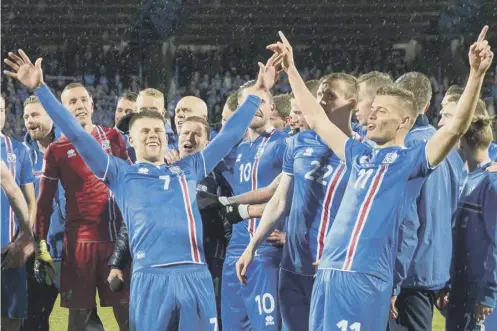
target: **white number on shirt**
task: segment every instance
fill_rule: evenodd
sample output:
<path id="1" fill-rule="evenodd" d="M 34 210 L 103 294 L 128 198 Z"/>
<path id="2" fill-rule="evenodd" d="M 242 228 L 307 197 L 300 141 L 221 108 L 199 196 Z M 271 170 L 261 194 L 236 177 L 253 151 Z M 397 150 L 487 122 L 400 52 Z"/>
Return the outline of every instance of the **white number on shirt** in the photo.
<path id="1" fill-rule="evenodd" d="M 367 169 L 361 169 L 359 173 L 358 177 L 354 186 L 354 188 L 358 189 L 356 188 L 364 189 L 369 179 L 374 172 L 374 169 L 370 169 L 366 170 Z"/>
<path id="2" fill-rule="evenodd" d="M 333 168 L 329 165 L 322 167 L 321 166 L 320 162 L 315 160 L 315 161 L 310 162 L 313 167 L 313 168 L 305 174 L 304 178 L 308 180 L 315 181 L 319 184 L 326 186 L 327 185 L 327 181 L 323 180 L 326 178 L 330 176 L 333 172 Z M 320 175 L 316 178 L 315 176 L 320 171 L 321 175 Z"/>
<path id="3" fill-rule="evenodd" d="M 164 180 L 164 190 L 168 190 L 169 189 L 170 181 L 170 176 L 168 175 L 164 176 L 160 176 L 159 178 Z"/>
<path id="4" fill-rule="evenodd" d="M 217 317 L 213 317 L 211 318 L 210 319 L 210 324 L 213 324 L 214 325 L 214 329 L 212 330 L 217 331 L 218 331 L 218 321 Z"/>
<path id="5" fill-rule="evenodd" d="M 347 320 L 343 320 L 338 323 L 337 322 L 337 327 L 340 328 L 341 331 L 345 331 L 349 330 L 347 328 L 349 324 L 349 323 Z M 350 325 L 350 330 L 355 331 L 360 331 L 361 325 L 361 324 L 356 322 Z"/>
<path id="6" fill-rule="evenodd" d="M 258 306 L 259 313 L 261 316 L 263 312 L 266 314 L 270 314 L 274 311 L 275 307 L 275 301 L 273 297 L 270 293 L 264 293 L 262 296 L 262 300 L 260 295 L 255 296 L 255 300 Z"/>
<path id="7" fill-rule="evenodd" d="M 240 173 L 240 183 L 246 182 L 250 181 L 251 177 L 252 167 L 251 163 L 247 163 L 245 164 L 241 164 L 239 169 Z"/>

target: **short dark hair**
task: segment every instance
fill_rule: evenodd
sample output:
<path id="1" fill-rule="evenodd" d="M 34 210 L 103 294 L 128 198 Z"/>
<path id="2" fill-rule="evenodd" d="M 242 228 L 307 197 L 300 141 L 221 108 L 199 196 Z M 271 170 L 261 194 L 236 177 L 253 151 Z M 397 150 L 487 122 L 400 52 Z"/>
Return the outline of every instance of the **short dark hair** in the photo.
<path id="1" fill-rule="evenodd" d="M 286 94 L 282 94 L 274 97 L 275 110 L 276 110 L 281 118 L 284 119 L 290 116 L 291 109 L 290 96 L 291 95 Z"/>
<path id="2" fill-rule="evenodd" d="M 127 92 L 129 91 L 125 92 L 119 97 L 118 102 L 122 99 L 124 99 L 132 102 L 136 102 L 138 95 L 137 93 L 133 92 Z"/>
<path id="3" fill-rule="evenodd" d="M 418 114 L 423 112 L 425 110 L 425 106 L 429 103 L 432 97 L 432 88 L 430 79 L 425 75 L 419 72 L 408 72 L 400 77 L 395 81 L 395 85 L 412 92 L 416 100 L 418 107 Z"/>
<path id="4" fill-rule="evenodd" d="M 229 111 L 234 112 L 236 111 L 239 105 L 238 104 L 238 91 L 232 92 L 234 93 L 229 94 L 226 100 L 226 104 L 229 110 Z"/>
<path id="5" fill-rule="evenodd" d="M 473 149 L 487 149 L 493 139 L 492 125 L 495 118 L 489 116 L 485 109 L 485 112 L 482 114 L 476 114 L 473 118 L 470 126 L 468 130 L 464 135 L 463 138 L 468 145 Z"/>
<path id="6" fill-rule="evenodd" d="M 134 123 L 138 120 L 145 118 L 150 118 L 159 120 L 164 123 L 164 119 L 162 115 L 158 112 L 150 110 L 145 110 L 139 113 L 134 113 L 129 121 L 129 125 L 128 127 L 130 131 Z"/>
<path id="7" fill-rule="evenodd" d="M 331 73 L 321 78 L 320 84 L 328 84 L 334 81 L 339 81 L 343 82 L 346 86 L 344 98 L 348 99 L 357 99 L 358 95 L 358 88 L 357 79 L 353 76 L 348 74 L 342 73 Z"/>
<path id="8" fill-rule="evenodd" d="M 357 80 L 358 85 L 364 83 L 366 90 L 370 93 L 375 95 L 379 88 L 393 84 L 393 79 L 389 74 L 376 71 L 372 71 L 365 74 L 359 76 Z M 359 88 L 360 91 L 360 85 Z"/>
<path id="9" fill-rule="evenodd" d="M 405 89 L 393 85 L 391 86 L 385 86 L 380 88 L 377 92 L 377 96 L 390 96 L 395 97 L 398 99 L 415 119 L 418 113 L 418 108 L 416 100 L 413 93 Z"/>
<path id="10" fill-rule="evenodd" d="M 189 122 L 194 122 L 202 124 L 204 127 L 207 138 L 208 139 L 210 139 L 210 126 L 209 124 L 204 118 L 196 116 L 190 116 L 192 117 L 187 117 L 184 121 L 184 123 Z"/>
<path id="11" fill-rule="evenodd" d="M 317 93 L 319 89 L 320 84 L 321 84 L 320 80 L 314 79 L 316 80 L 309 80 L 305 82 L 305 85 L 315 98 L 317 98 Z M 290 99 L 295 99 L 295 96 L 293 92 L 290 92 L 289 95 Z"/>

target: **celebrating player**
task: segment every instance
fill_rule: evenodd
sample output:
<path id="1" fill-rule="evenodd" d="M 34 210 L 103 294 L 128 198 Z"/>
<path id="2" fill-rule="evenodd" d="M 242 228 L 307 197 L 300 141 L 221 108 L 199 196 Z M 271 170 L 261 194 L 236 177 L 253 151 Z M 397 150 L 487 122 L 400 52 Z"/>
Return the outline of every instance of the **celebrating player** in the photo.
<path id="1" fill-rule="evenodd" d="M 280 318 L 277 289 L 278 277 L 278 268 L 281 258 L 281 248 L 267 242 L 260 250 L 251 272 L 252 282 L 247 286 L 242 286 L 237 279 L 235 267 L 236 261 L 246 248 L 259 223 L 259 218 L 253 218 L 234 225 L 223 268 L 222 291 L 222 312 L 223 330 L 236 330 L 250 327 L 255 330 L 269 329 L 276 330 L 280 328 Z M 284 152 L 286 148 L 286 134 L 275 129 L 270 122 L 270 114 L 274 106 L 271 94 L 268 92 L 264 94 L 262 103 L 249 127 L 248 138 L 238 146 L 235 167 L 236 183 L 233 187 L 235 194 L 240 194 L 269 185 L 281 172 Z M 239 97 L 239 104 L 249 94 L 254 82 L 249 82 L 243 86 L 238 93 Z"/>
<path id="2" fill-rule="evenodd" d="M 493 138 L 491 125 L 492 119 L 485 113 L 475 115 L 468 131 L 461 139 L 459 146 L 459 152 L 468 166 L 469 172 L 467 181 L 462 191 L 458 208 L 454 217 L 453 256 L 451 272 L 451 288 L 446 323 L 446 331 L 483 330 L 497 330 L 497 315 L 493 312 L 496 304 L 497 296 L 497 254 L 495 249 L 497 241 L 497 205 L 497 173 L 489 171 L 491 163 L 488 152 L 488 147 Z"/>
<path id="3" fill-rule="evenodd" d="M 136 106 L 137 94 L 132 92 L 125 92 L 118 100 L 118 102 L 116 108 L 114 122 L 116 126 L 119 122 L 119 121 L 124 115 L 136 112 Z"/>
<path id="4" fill-rule="evenodd" d="M 289 124 L 291 120 L 290 113 L 291 109 L 290 100 L 290 96 L 286 94 L 278 95 L 273 97 L 274 104 L 275 106 L 270 115 L 270 120 L 273 127 L 286 133 L 289 133 L 290 129 L 291 129 Z"/>
<path id="5" fill-rule="evenodd" d="M 458 110 L 452 121 L 433 135 L 427 142 L 408 149 L 402 147 L 405 136 L 411 128 L 418 113 L 418 108 L 412 93 L 396 87 L 384 87 L 378 90 L 368 119 L 367 138 L 375 142 L 376 148 L 349 138 L 334 124 L 328 121 L 325 113 L 307 89 L 296 68 L 293 59 L 292 48 L 285 36 L 280 33 L 282 41 L 267 47 L 282 56 L 282 65 L 288 75 L 291 86 L 309 124 L 332 149 L 351 169 L 350 179 L 341 205 L 326 239 L 312 294 L 310 330 L 328 330 L 336 327 L 357 329 L 362 326 L 374 330 L 384 330 L 387 323 L 390 297 L 392 289 L 393 263 L 399 227 L 406 207 L 402 205 L 408 180 L 428 176 L 434 167 L 441 163 L 470 125 L 486 71 L 492 62 L 493 55 L 485 38 L 489 26 L 485 26 L 477 42 L 470 47 L 469 57 L 471 69 L 467 85 L 458 106 Z"/>
<path id="6" fill-rule="evenodd" d="M 409 197 L 413 203 L 407 207 L 406 217 L 400 227 L 397 256 L 395 266 L 394 283 L 389 330 L 432 330 L 434 299 L 440 290 L 444 288 L 450 277 L 449 272 L 451 256 L 451 245 L 447 245 L 447 240 L 451 239 L 452 216 L 457 206 L 460 186 L 463 180 L 462 176 L 463 162 L 454 148 L 427 179 L 421 178 L 409 182 L 408 191 L 413 193 Z M 427 141 L 435 134 L 436 130 L 431 126 L 425 113 L 429 108 L 432 92 L 430 79 L 419 72 L 409 72 L 400 77 L 394 85 L 410 91 L 414 94 L 418 108 L 418 114 L 413 127 L 405 138 L 405 147 L 414 147 Z"/>
<path id="7" fill-rule="evenodd" d="M 34 248 L 18 244 L 26 241 L 26 236 L 31 235 L 30 225 L 26 225 L 28 230 L 23 231 L 26 219 L 19 219 L 3 190 L 2 192 L 1 225 L 2 269 L 1 273 L 2 285 L 2 328 L 9 330 L 18 330 L 26 313 L 27 303 L 26 283 L 27 279 L 26 270 L 24 263 L 30 254 L 23 248 Z M 36 202 L 33 183 L 34 179 L 27 148 L 18 141 L 0 133 L 0 145 L 1 159 L 7 167 L 16 184 L 21 189 L 28 206 L 29 223 L 33 224 L 33 216 L 36 212 Z M 0 95 L 0 131 L 4 128 L 6 118 L 5 109 L 5 100 Z"/>
<path id="8" fill-rule="evenodd" d="M 128 228 L 133 261 L 133 269 L 130 312 L 130 329 L 135 330 L 171 329 L 192 330 L 216 329 L 217 320 L 212 281 L 205 264 L 202 239 L 202 225 L 195 197 L 197 183 L 206 176 L 241 137 L 259 107 L 260 99 L 257 95 L 265 95 L 275 82 L 274 55 L 265 66 L 259 63 L 260 68 L 257 82 L 241 107 L 232 117 L 217 137 L 200 153 L 193 154 L 170 166 L 163 164 L 166 140 L 163 118 L 159 113 L 152 111 L 142 111 L 130 120 L 130 143 L 136 150 L 138 163 L 132 166 L 128 163 L 106 153 L 102 147 L 55 98 L 43 81 L 40 58 L 34 66 L 21 50 L 22 58 L 14 69 L 17 73 L 7 72 L 10 76 L 18 79 L 29 88 L 34 89 L 42 104 L 56 124 L 75 146 L 77 150 L 97 177 L 102 179 L 112 190 L 122 211 Z"/>
<path id="9" fill-rule="evenodd" d="M 287 225 L 287 239 L 284 247 L 279 278 L 279 291 L 284 330 L 307 330 L 309 326 L 309 313 L 315 268 L 314 263 L 320 259 L 324 245 L 324 240 L 336 214 L 345 190 L 350 172 L 343 163 L 314 131 L 307 130 L 295 136 L 291 141 L 286 151 L 283 167 L 283 174 L 275 194 L 265 208 L 259 227 L 246 250 L 237 263 L 237 274 L 240 280 L 245 282 L 245 275 L 250 272 L 248 268 L 259 245 L 284 218 L 289 214 Z M 318 93 L 318 101 L 331 121 L 335 123 L 347 136 L 352 136 L 351 118 L 357 102 L 357 82 L 354 77 L 346 74 L 331 74 L 322 78 Z"/>

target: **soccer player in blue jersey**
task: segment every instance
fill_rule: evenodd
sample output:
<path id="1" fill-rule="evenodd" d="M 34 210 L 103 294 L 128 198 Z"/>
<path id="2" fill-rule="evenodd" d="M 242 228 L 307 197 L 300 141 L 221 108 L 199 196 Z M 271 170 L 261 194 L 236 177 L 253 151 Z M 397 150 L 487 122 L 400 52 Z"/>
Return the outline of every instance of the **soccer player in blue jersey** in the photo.
<path id="1" fill-rule="evenodd" d="M 476 43 L 471 46 L 469 53 L 470 75 L 455 117 L 444 127 L 436 132 L 427 142 L 412 148 L 403 148 L 404 138 L 414 123 L 418 109 L 412 93 L 396 87 L 383 87 L 377 92 L 368 121 L 368 138 L 377 144 L 375 148 L 349 138 L 334 124 L 327 120 L 326 114 L 306 88 L 294 64 L 291 45 L 281 32 L 282 41 L 267 47 L 281 55 L 283 69 L 287 72 L 292 89 L 303 110 L 310 127 L 315 130 L 327 144 L 351 169 L 351 175 L 340 208 L 328 233 L 312 293 L 310 325 L 310 330 L 359 329 L 384 330 L 387 325 L 393 274 L 395 253 L 400 222 L 405 214 L 404 196 L 409 180 L 428 176 L 434 167 L 441 163 L 470 125 L 486 71 L 492 62 L 493 54 L 485 38 L 489 26 L 485 26 Z"/>
<path id="2" fill-rule="evenodd" d="M 1 160 L 7 168 L 16 184 L 21 189 L 28 206 L 29 217 L 27 225 L 25 219 L 19 219 L 9 204 L 9 200 L 4 191 L 2 191 L 1 212 L 1 233 L 2 267 L 1 275 L 2 283 L 2 289 L 1 293 L 2 301 L 1 315 L 2 319 L 2 329 L 11 330 L 19 330 L 23 318 L 25 318 L 27 307 L 27 276 L 24 264 L 33 251 L 32 243 L 28 246 L 20 245 L 19 242 L 25 242 L 26 238 L 32 236 L 29 224 L 32 224 L 34 215 L 36 211 L 36 203 L 33 184 L 34 180 L 32 166 L 27 148 L 20 142 L 0 133 L 0 146 Z M 5 100 L 0 96 L 0 131 L 5 126 Z M 18 256 L 22 256 L 22 263 L 19 262 Z"/>
<path id="3" fill-rule="evenodd" d="M 279 295 L 284 329 L 290 331 L 309 330 L 309 315 L 313 282 L 316 270 L 314 263 L 320 259 L 324 246 L 324 240 L 338 210 L 346 187 L 350 171 L 317 134 L 311 130 L 306 130 L 293 137 L 286 151 L 283 167 L 283 174 L 276 192 L 265 208 L 260 224 L 248 247 L 237 263 L 237 274 L 240 281 L 244 281 L 255 252 L 261 243 L 288 214 L 286 230 L 287 235 L 279 276 Z M 316 98 L 323 108 L 329 120 L 335 123 L 347 136 L 352 137 L 351 118 L 357 102 L 357 80 L 352 76 L 345 74 L 331 74 L 322 78 Z M 253 280 L 247 279 L 248 284 Z"/>
<path id="4" fill-rule="evenodd" d="M 497 298 L 497 253 L 495 248 L 497 244 L 497 173 L 488 171 L 492 163 L 488 153 L 488 147 L 493 138 L 491 123 L 492 119 L 487 114 L 475 115 L 468 131 L 461 139 L 459 146 L 459 152 L 468 166 L 469 172 L 467 181 L 461 194 L 458 209 L 454 216 L 453 257 L 451 271 L 451 288 L 446 319 L 446 331 L 487 330 L 497 330 L 497 315 L 494 311 Z"/>
<path id="5" fill-rule="evenodd" d="M 233 227 L 232 237 L 229 243 L 223 268 L 222 291 L 222 313 L 223 329 L 230 330 L 248 329 L 259 330 L 276 330 L 280 328 L 280 320 L 277 289 L 278 277 L 278 268 L 281 258 L 281 248 L 268 242 L 263 245 L 259 251 L 250 276 L 254 280 L 247 286 L 242 286 L 236 276 L 235 263 L 246 248 L 257 228 L 259 221 L 257 217 L 237 223 Z M 269 185 L 281 172 L 286 143 L 287 134 L 277 130 L 270 124 L 270 114 L 274 106 L 271 95 L 268 93 L 264 95 L 262 103 L 249 127 L 247 139 L 239 144 L 234 168 L 235 176 L 234 193 L 238 195 L 250 191 Z M 244 84 L 238 93 L 239 101 L 247 96 L 254 81 Z"/>
<path id="6" fill-rule="evenodd" d="M 290 96 L 286 94 L 281 94 L 283 95 L 278 95 L 273 97 L 274 103 L 274 108 L 270 115 L 270 120 L 273 127 L 284 132 L 288 134 L 291 129 L 289 124 L 291 119 L 290 115 L 291 109 L 290 100 Z"/>
<path id="7" fill-rule="evenodd" d="M 451 256 L 451 245 L 447 244 L 451 237 L 452 225 L 452 216 L 457 206 L 460 186 L 462 182 L 463 162 L 454 148 L 427 179 L 422 178 L 410 181 L 408 185 L 408 197 L 412 203 L 408 206 L 406 216 L 400 227 L 398 243 L 398 250 L 395 263 L 394 286 L 391 309 L 391 320 L 389 324 L 389 330 L 432 330 L 434 300 L 439 291 L 443 290 L 449 280 L 450 275 L 449 271 Z M 403 75 L 396 81 L 395 85 L 410 91 L 414 94 L 418 108 L 418 114 L 414 125 L 405 138 L 404 143 L 406 147 L 414 147 L 427 141 L 435 134 L 436 130 L 431 126 L 425 113 L 429 108 L 432 92 L 431 82 L 424 74 L 417 72 L 410 72 Z"/>
<path id="8" fill-rule="evenodd" d="M 11 66 L 15 72 L 5 72 L 10 76 L 17 79 L 34 91 L 54 122 L 74 145 L 91 170 L 108 185 L 114 194 L 127 225 L 133 262 L 133 273 L 131 281 L 130 314 L 130 330 L 217 330 L 216 309 L 212 281 L 205 263 L 202 239 L 202 225 L 195 197 L 197 183 L 207 175 L 242 136 L 259 108 L 261 99 L 275 83 L 276 71 L 273 62 L 277 56 L 272 57 L 265 66 L 259 63 L 259 75 L 256 84 L 250 89 L 242 104 L 216 138 L 200 153 L 195 153 L 170 166 L 164 163 L 165 146 L 167 142 L 162 115 L 154 111 L 142 111 L 130 120 L 130 144 L 135 148 L 138 162 L 134 165 L 108 155 L 96 141 L 83 129 L 79 123 L 56 99 L 44 83 L 40 59 L 33 65 L 24 52 L 20 50 L 20 55 Z"/>
<path id="9" fill-rule="evenodd" d="M 355 116 L 361 129 L 356 131 L 362 136 L 366 135 L 367 131 L 366 127 L 368 118 L 371 111 L 371 107 L 377 91 L 379 88 L 393 84 L 393 81 L 390 75 L 376 71 L 372 71 L 358 77 L 358 86 L 359 90 L 358 95 L 358 99 Z"/>

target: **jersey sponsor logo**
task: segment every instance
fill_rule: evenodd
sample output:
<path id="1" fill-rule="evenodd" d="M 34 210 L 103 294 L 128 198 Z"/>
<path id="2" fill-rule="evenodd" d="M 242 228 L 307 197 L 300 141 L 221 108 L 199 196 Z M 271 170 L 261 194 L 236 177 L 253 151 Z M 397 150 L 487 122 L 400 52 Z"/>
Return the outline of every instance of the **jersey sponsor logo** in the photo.
<path id="1" fill-rule="evenodd" d="M 13 153 L 7 153 L 7 161 L 11 163 L 15 163 L 16 161 L 16 155 Z"/>
<path id="2" fill-rule="evenodd" d="M 143 167 L 138 169 L 138 173 L 143 174 L 148 174 L 149 170 L 149 169 Z"/>
<path id="3" fill-rule="evenodd" d="M 72 157 L 76 156 L 76 153 L 74 149 L 71 149 L 67 151 L 67 156 L 68 158 L 72 158 Z"/>
<path id="4" fill-rule="evenodd" d="M 110 141 L 106 139 L 102 140 L 101 144 L 103 149 L 110 149 L 111 147 Z"/>
<path id="5" fill-rule="evenodd" d="M 391 152 L 393 153 L 388 153 L 385 157 L 382 163 L 385 164 L 390 164 L 394 163 L 397 158 L 398 158 L 398 154 L 395 152 Z"/>
<path id="6" fill-rule="evenodd" d="M 312 156 L 313 152 L 313 148 L 309 147 L 310 148 L 306 148 L 304 153 L 302 154 L 305 156 Z"/>

